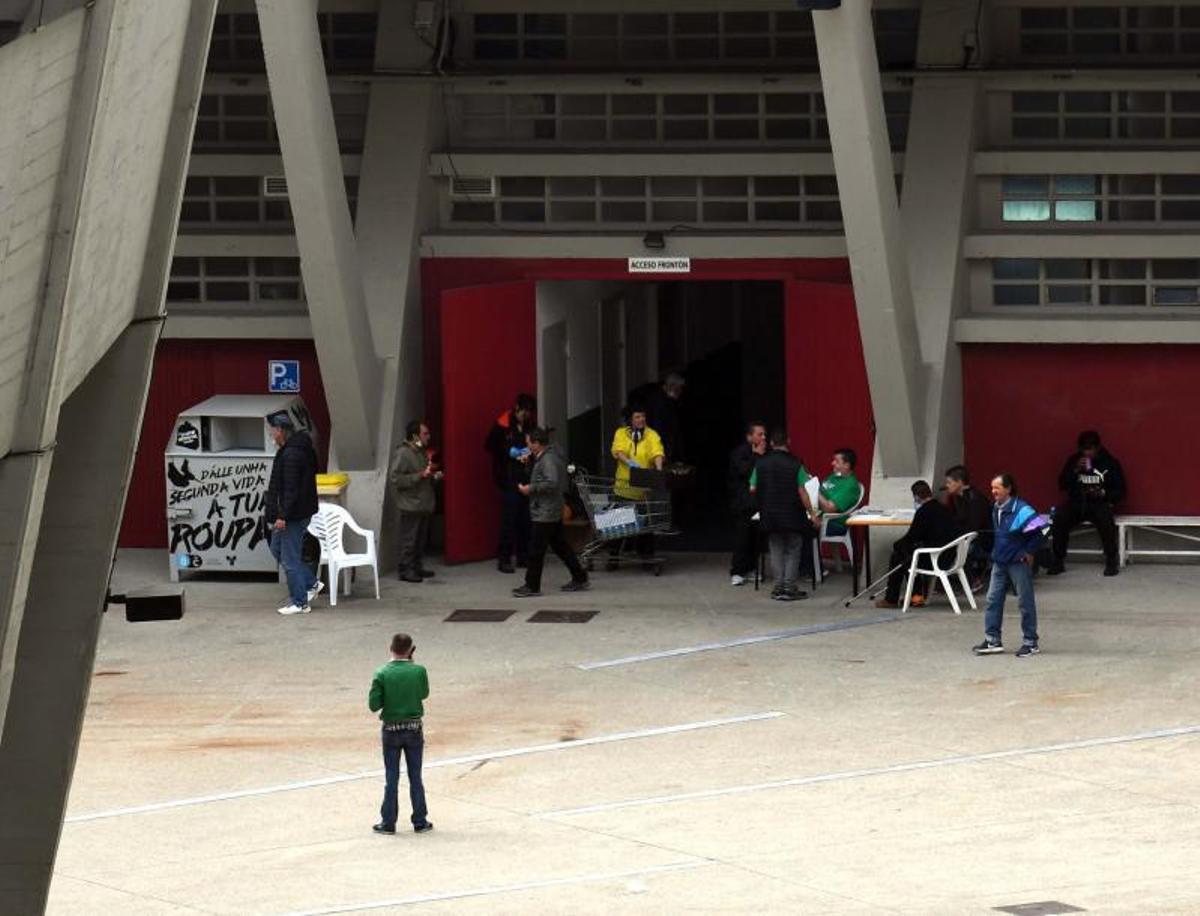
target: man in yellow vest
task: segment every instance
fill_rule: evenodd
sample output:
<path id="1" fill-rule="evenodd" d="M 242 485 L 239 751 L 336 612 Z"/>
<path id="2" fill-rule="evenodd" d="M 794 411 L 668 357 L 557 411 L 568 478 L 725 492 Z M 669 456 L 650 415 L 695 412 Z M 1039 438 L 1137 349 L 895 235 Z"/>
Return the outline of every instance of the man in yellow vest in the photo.
<path id="1" fill-rule="evenodd" d="M 647 425 L 645 408 L 636 404 L 629 410 L 629 424 L 616 429 L 610 451 L 617 463 L 614 487 L 614 494 L 617 498 L 633 501 L 645 499 L 648 491 L 630 484 L 630 468 L 641 468 L 663 470 L 666 454 L 659 434 Z M 639 558 L 646 559 L 654 554 L 654 534 L 645 534 L 634 538 Z M 610 551 L 609 569 L 616 568 L 620 551 L 624 541 L 615 541 Z"/>

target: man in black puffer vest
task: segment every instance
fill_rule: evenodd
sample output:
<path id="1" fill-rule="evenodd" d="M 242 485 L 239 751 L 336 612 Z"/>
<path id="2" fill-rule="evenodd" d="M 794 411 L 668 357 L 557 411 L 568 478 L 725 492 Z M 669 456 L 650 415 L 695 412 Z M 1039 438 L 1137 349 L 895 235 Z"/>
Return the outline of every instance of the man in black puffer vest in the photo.
<path id="1" fill-rule="evenodd" d="M 781 429 L 774 429 L 770 436 L 770 450 L 756 462 L 753 489 L 759 509 L 761 530 L 767 534 L 774 579 L 772 599 L 788 601 L 807 598 L 807 594 L 799 590 L 796 585 L 801 559 L 810 548 L 815 532 L 805 505 L 803 482 L 808 476 L 799 460 L 790 453 L 787 433 Z"/>
<path id="2" fill-rule="evenodd" d="M 317 458 L 311 438 L 304 430 L 297 431 L 287 413 L 282 412 L 268 418 L 272 437 L 278 447 L 273 463 L 265 504 L 266 520 L 271 529 L 270 550 L 286 572 L 290 603 L 278 609 L 279 614 L 288 615 L 310 612 L 310 601 L 320 592 L 319 581 L 302 559 L 302 544 L 310 519 L 318 510 L 318 496 L 316 486 Z"/>

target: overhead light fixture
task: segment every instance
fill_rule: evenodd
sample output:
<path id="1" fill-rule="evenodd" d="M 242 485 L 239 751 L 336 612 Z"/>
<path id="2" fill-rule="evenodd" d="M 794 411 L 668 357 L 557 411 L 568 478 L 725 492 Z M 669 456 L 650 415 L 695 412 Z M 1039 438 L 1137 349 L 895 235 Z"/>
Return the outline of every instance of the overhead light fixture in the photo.
<path id="1" fill-rule="evenodd" d="M 666 242 L 664 233 L 660 231 L 648 231 L 643 238 L 643 246 L 649 250 L 661 250 L 665 249 Z"/>
<path id="2" fill-rule="evenodd" d="M 120 604 L 125 606 L 127 622 L 167 621 L 183 619 L 185 606 L 183 589 L 176 587 L 158 587 L 152 588 L 131 590 L 124 594 L 107 594 L 106 604 Z"/>
<path id="3" fill-rule="evenodd" d="M 808 11 L 829 10 L 841 7 L 841 0 L 796 0 L 797 8 L 803 11 Z"/>

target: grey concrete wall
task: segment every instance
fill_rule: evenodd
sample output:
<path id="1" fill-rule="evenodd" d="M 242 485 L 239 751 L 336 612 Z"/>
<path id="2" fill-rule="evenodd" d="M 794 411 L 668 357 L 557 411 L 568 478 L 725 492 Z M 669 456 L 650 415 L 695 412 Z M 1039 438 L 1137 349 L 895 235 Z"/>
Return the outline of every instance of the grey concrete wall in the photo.
<path id="1" fill-rule="evenodd" d="M 81 10 L 0 48 L 0 331 L 0 456 L 11 449 L 30 348 L 38 318 L 46 272 L 53 217 L 86 18 Z"/>

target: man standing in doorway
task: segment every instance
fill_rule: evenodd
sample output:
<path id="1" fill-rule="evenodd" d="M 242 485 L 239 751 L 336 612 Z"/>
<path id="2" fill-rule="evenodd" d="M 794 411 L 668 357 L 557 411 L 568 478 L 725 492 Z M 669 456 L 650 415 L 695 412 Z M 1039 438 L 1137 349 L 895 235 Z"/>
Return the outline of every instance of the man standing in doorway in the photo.
<path id="1" fill-rule="evenodd" d="M 666 461 L 678 461 L 682 457 L 683 437 L 678 405 L 687 384 L 684 376 L 677 372 L 669 372 L 659 386 L 649 382 L 629 393 L 629 404 L 641 404 L 645 411 L 647 424 L 656 431 L 661 439 Z"/>
<path id="2" fill-rule="evenodd" d="M 1080 433 L 1077 439 L 1077 451 L 1068 458 L 1059 476 L 1059 487 L 1067 493 L 1067 499 L 1056 508 L 1052 531 L 1053 561 L 1046 574 L 1055 575 L 1064 572 L 1071 527 L 1090 521 L 1095 527 L 1105 555 L 1104 576 L 1116 576 L 1119 572 L 1118 534 L 1115 519 L 1115 507 L 1124 497 L 1126 487 L 1121 463 L 1102 446 L 1099 433 L 1089 430 Z"/>
<path id="3" fill-rule="evenodd" d="M 752 474 L 752 489 L 760 514 L 762 530 L 767 534 L 774 579 L 771 599 L 789 601 L 807 598 L 807 593 L 798 589 L 797 581 L 802 557 L 815 534 L 806 506 L 807 497 L 804 485 L 809 476 L 800 461 L 790 453 L 787 433 L 781 429 L 774 429 L 770 436 L 770 450 L 758 460 Z"/>
<path id="4" fill-rule="evenodd" d="M 375 833 L 394 834 L 398 813 L 398 791 L 400 756 L 404 755 L 410 790 L 411 822 L 416 833 L 422 833 L 434 829 L 429 820 L 422 778 L 423 738 L 423 700 L 430 696 L 426 669 L 412 661 L 415 646 L 410 635 L 399 633 L 393 636 L 390 647 L 391 662 L 375 671 L 368 698 L 369 711 L 379 712 L 382 723 L 381 739 L 385 770 L 385 791 L 380 813 L 381 821 L 373 826 Z"/>
<path id="5" fill-rule="evenodd" d="M 442 479 L 442 473 L 432 459 L 429 452 L 431 433 L 427 424 L 419 419 L 407 423 L 405 442 L 400 445 L 394 454 L 389 478 L 400 514 L 398 575 L 402 581 L 418 583 L 435 574 L 425 568 L 423 559 L 436 500 L 433 481 Z"/>
<path id="6" fill-rule="evenodd" d="M 290 602 L 277 610 L 280 615 L 306 614 L 311 611 L 311 602 L 324 586 L 302 559 L 303 539 L 310 520 L 318 508 L 318 497 L 316 485 L 317 457 L 311 438 L 307 432 L 295 429 L 292 419 L 285 411 L 269 417 L 270 434 L 278 449 L 274 459 L 264 507 L 268 522 L 272 527 L 269 545 L 272 553 L 285 570 Z"/>
<path id="7" fill-rule="evenodd" d="M 499 572 L 510 574 L 514 573 L 514 551 L 517 567 L 526 566 L 530 532 L 530 515 L 529 500 L 519 492 L 518 486 L 529 481 L 529 450 L 525 440 L 527 431 L 531 428 L 536 404 L 534 398 L 527 394 L 518 394 L 514 406 L 499 416 L 490 431 L 484 446 L 492 457 L 494 481 L 501 494 L 501 513 L 497 565 Z"/>
<path id="8" fill-rule="evenodd" d="M 745 442 L 737 446 L 730 455 L 728 477 L 730 507 L 733 523 L 734 544 L 730 569 L 731 585 L 740 587 L 753 572 L 758 558 L 758 527 L 753 517 L 757 511 L 755 499 L 750 490 L 750 479 L 759 458 L 766 453 L 767 440 L 765 424 L 753 420 L 746 427 Z"/>
<path id="9" fill-rule="evenodd" d="M 551 548 L 571 573 L 571 581 L 562 586 L 563 591 L 582 591 L 589 588 L 589 579 L 578 559 L 566 541 L 563 531 L 563 514 L 564 496 L 568 487 L 568 477 L 565 463 L 555 448 L 549 444 L 549 435 L 546 430 L 538 428 L 526 435 L 532 462 L 529 483 L 519 485 L 520 493 L 529 498 L 532 523 L 532 536 L 524 585 L 514 589 L 512 593 L 515 597 L 527 597 L 540 595 L 542 571 L 547 548 Z"/>
<path id="10" fill-rule="evenodd" d="M 631 486 L 630 468 L 637 468 L 662 470 L 666 459 L 662 442 L 657 432 L 648 425 L 645 406 L 636 403 L 629 406 L 629 425 L 620 427 L 615 432 L 610 452 L 617 463 L 613 490 L 615 497 L 628 501 L 636 501 L 647 499 L 647 489 Z M 644 562 L 653 556 L 655 545 L 654 534 L 637 535 L 634 539 L 638 556 Z M 625 538 L 612 543 L 607 569 L 614 570 L 619 564 L 619 557 Z"/>

